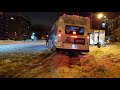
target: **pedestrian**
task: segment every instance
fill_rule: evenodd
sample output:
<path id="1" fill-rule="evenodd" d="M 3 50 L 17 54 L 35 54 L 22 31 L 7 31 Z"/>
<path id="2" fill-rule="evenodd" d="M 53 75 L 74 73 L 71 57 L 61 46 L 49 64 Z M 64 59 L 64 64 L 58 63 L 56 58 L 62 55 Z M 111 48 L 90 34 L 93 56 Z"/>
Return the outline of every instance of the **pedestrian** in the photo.
<path id="1" fill-rule="evenodd" d="M 46 45 L 48 45 L 48 40 L 49 38 L 47 34 L 46 41 Z"/>
<path id="2" fill-rule="evenodd" d="M 100 42 L 98 42 L 97 45 L 98 48 L 102 47 L 101 46 Z"/>

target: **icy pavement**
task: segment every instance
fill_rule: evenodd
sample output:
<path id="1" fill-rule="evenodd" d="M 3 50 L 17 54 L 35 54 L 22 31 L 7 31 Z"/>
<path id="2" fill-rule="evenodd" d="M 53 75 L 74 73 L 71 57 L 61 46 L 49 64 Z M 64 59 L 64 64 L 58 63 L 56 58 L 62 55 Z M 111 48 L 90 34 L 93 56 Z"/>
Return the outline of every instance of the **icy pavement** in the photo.
<path id="1" fill-rule="evenodd" d="M 34 58 L 39 55 L 43 52 L 49 48 L 45 45 L 45 40 L 35 41 L 34 42 L 30 41 L 24 41 L 26 42 L 22 41 L 12 41 L 8 40 L 10 41 L 1 41 L 0 46 L 0 60 L 12 60 L 10 61 L 15 60 L 23 60 L 23 62 L 26 57 L 26 59 L 33 58 Z"/>
<path id="2" fill-rule="evenodd" d="M 46 44 L 45 46 L 45 41 L 40 40 L 42 41 L 32 41 L 34 42 L 30 41 L 24 41 L 26 42 L 22 41 L 1 41 L 0 44 L 0 54 L 5 53 L 9 53 L 12 52 L 10 53 L 15 52 L 17 53 L 18 52 L 22 53 L 20 52 L 25 52 L 23 53 L 28 52 L 36 52 L 44 50 L 48 49 L 47 48 Z"/>
<path id="3" fill-rule="evenodd" d="M 18 44 L 16 45 L 0 45 L 0 53 L 4 53 L 13 52 L 26 52 L 26 51 L 30 52 L 35 51 L 33 52 L 37 51 L 46 50 L 47 49 L 46 45 L 34 44 Z"/>

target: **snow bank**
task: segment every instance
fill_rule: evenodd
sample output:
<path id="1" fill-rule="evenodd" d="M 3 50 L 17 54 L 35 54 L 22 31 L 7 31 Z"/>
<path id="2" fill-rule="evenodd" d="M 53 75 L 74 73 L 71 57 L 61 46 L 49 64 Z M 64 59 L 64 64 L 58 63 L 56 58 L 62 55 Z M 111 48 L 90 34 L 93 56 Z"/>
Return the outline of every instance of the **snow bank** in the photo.
<path id="1" fill-rule="evenodd" d="M 0 40 L 0 44 L 21 44 L 30 43 L 28 44 L 33 43 L 31 44 L 36 43 L 42 43 L 40 44 L 45 45 L 45 40 L 39 40 L 35 41 L 29 40 L 25 40 L 25 43 L 24 40 L 19 41 L 9 40 Z"/>

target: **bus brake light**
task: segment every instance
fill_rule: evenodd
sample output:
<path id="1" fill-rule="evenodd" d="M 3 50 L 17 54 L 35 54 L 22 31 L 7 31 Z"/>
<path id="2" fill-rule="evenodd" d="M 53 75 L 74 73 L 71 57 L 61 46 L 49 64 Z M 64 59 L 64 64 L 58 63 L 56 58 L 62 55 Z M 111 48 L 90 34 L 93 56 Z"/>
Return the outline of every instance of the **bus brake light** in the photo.
<path id="1" fill-rule="evenodd" d="M 61 37 L 61 34 L 58 34 L 58 37 Z"/>
<path id="2" fill-rule="evenodd" d="M 88 35 L 87 37 L 88 41 L 90 38 Z"/>
<path id="3" fill-rule="evenodd" d="M 77 38 L 77 36 L 76 36 L 72 36 L 70 37 Z"/>

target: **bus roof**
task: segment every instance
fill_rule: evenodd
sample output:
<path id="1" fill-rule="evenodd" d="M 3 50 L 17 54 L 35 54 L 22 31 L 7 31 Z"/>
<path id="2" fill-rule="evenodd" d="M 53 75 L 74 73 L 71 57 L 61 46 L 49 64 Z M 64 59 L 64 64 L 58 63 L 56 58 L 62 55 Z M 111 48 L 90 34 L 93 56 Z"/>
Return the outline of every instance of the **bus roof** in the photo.
<path id="1" fill-rule="evenodd" d="M 67 19 L 72 18 L 81 19 L 85 19 L 85 20 L 89 17 L 85 17 L 77 15 L 63 15 L 59 17 L 62 18 L 66 18 Z"/>
<path id="2" fill-rule="evenodd" d="M 83 25 L 85 25 L 85 26 L 90 24 L 90 18 L 81 16 L 73 15 L 64 15 L 60 16 L 58 20 L 60 21 L 58 22 L 62 22 L 63 24 L 63 22 L 69 24 Z"/>

